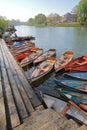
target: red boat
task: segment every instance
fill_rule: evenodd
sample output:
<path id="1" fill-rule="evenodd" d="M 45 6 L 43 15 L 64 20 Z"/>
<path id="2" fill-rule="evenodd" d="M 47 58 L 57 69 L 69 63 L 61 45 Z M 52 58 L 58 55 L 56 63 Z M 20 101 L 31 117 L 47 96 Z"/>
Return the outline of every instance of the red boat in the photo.
<path id="1" fill-rule="evenodd" d="M 81 68 L 87 64 L 87 54 L 85 55 L 84 55 L 81 57 L 79 57 L 71 61 L 66 65 L 65 70 L 65 71 L 69 71 L 73 70 L 77 67 L 78 69 L 81 65 L 82 67 Z"/>
<path id="2" fill-rule="evenodd" d="M 26 50 L 28 51 L 22 52 L 16 55 L 16 60 L 21 61 L 23 59 L 33 51 L 30 50 Z"/>
<path id="3" fill-rule="evenodd" d="M 77 67 L 72 68 L 70 72 L 83 71 L 87 71 L 87 63 L 84 63 L 86 64 L 75 66 Z"/>
<path id="4" fill-rule="evenodd" d="M 37 50 L 37 48 L 34 48 L 34 47 L 30 49 L 20 53 L 15 56 L 16 58 L 16 60 L 20 61 L 30 54 L 31 53 Z"/>

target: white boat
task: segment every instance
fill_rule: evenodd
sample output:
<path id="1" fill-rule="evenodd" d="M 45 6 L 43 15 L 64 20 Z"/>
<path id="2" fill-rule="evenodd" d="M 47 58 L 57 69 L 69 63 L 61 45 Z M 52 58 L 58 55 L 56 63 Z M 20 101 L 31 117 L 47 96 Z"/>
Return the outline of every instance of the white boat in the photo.
<path id="1" fill-rule="evenodd" d="M 64 68 L 65 68 L 65 67 L 72 59 L 74 55 L 75 54 L 71 51 L 66 51 L 66 52 L 62 54 L 57 58 L 56 59 L 55 65 L 54 66 L 55 72 L 57 72 Z"/>
<path id="2" fill-rule="evenodd" d="M 33 59 L 34 61 L 37 57 L 38 59 L 38 55 L 39 56 L 43 53 L 43 49 L 39 48 L 37 48 L 36 51 L 34 51 L 24 58 L 20 63 L 21 67 L 23 67 L 33 62 Z"/>
<path id="3" fill-rule="evenodd" d="M 49 50 L 45 52 L 41 55 L 35 60 L 34 59 L 33 63 L 36 64 L 45 60 L 49 57 L 54 56 L 56 53 L 56 49 L 49 49 Z"/>
<path id="4" fill-rule="evenodd" d="M 52 70 L 56 60 L 54 59 L 56 58 L 51 57 L 49 58 L 48 58 L 44 61 L 41 63 L 38 64 L 40 65 L 37 65 L 30 75 L 29 81 L 30 80 L 32 82 L 40 78 L 48 73 Z"/>

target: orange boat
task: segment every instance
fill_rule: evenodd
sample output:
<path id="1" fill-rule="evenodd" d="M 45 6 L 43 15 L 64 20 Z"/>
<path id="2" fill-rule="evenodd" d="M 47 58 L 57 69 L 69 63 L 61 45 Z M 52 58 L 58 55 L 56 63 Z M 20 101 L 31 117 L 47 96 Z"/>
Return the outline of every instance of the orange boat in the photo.
<path id="1" fill-rule="evenodd" d="M 84 67 L 82 68 L 84 69 L 86 64 L 87 64 L 87 54 L 85 55 L 84 55 L 81 57 L 79 57 L 73 60 L 66 65 L 65 70 L 66 71 L 71 71 L 76 69 L 74 68 L 78 68 L 80 71 L 80 68 Z M 83 71 L 84 71 L 84 70 L 83 70 Z"/>

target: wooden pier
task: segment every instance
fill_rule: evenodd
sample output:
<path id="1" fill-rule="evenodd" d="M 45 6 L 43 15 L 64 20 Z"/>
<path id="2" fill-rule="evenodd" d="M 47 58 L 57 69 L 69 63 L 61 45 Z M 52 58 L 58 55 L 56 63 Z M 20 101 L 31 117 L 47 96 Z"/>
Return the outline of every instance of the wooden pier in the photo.
<path id="1" fill-rule="evenodd" d="M 24 120 L 31 115 L 31 113 L 35 111 L 37 108 L 37 107 L 41 106 L 41 103 L 37 96 L 34 92 L 26 78 L 23 72 L 10 52 L 4 40 L 0 39 L 0 130 L 11 130 L 18 126 L 19 126 L 24 123 Z"/>

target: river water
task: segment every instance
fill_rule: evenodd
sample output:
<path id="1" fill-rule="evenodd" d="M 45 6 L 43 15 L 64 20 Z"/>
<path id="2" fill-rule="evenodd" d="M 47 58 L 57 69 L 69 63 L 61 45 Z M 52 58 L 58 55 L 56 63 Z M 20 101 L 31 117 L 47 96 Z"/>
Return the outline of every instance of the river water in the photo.
<path id="1" fill-rule="evenodd" d="M 36 47 L 39 47 L 44 49 L 44 51 L 45 51 L 51 48 L 55 48 L 57 51 L 56 57 L 57 56 L 58 58 L 58 56 L 66 51 L 73 51 L 74 53 L 74 58 L 77 57 L 81 56 L 87 53 L 87 28 L 81 27 L 37 27 L 29 26 L 25 26 L 21 25 L 23 26 L 16 26 L 17 31 L 16 32 L 18 36 L 26 36 L 31 35 L 35 37 L 35 40 L 34 40 Z M 49 87 L 50 89 L 53 85 L 54 87 L 54 83 L 53 79 L 55 75 L 54 71 L 52 71 L 52 72 L 45 76 L 44 77 L 43 79 L 38 81 L 38 82 L 34 84 L 35 83 L 31 84 L 35 86 L 33 87 L 46 87 L 44 88 Z M 28 68 L 28 71 L 25 71 L 26 76 L 29 76 L 33 68 L 33 66 Z"/>
<path id="2" fill-rule="evenodd" d="M 74 51 L 74 56 L 77 57 L 82 55 L 86 53 L 87 53 L 87 28 L 79 27 L 42 27 L 44 28 L 40 27 L 26 26 L 16 26 L 17 31 L 17 35 L 22 36 L 24 36 L 31 35 L 35 37 L 35 41 L 34 41 L 37 47 L 43 48 L 44 50 L 48 50 L 50 48 L 56 48 L 57 52 L 57 56 L 64 52 L 68 50 Z"/>

